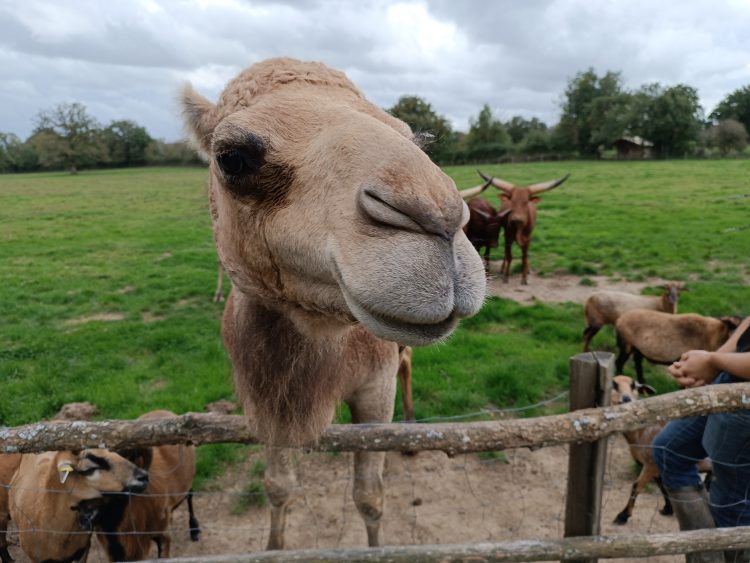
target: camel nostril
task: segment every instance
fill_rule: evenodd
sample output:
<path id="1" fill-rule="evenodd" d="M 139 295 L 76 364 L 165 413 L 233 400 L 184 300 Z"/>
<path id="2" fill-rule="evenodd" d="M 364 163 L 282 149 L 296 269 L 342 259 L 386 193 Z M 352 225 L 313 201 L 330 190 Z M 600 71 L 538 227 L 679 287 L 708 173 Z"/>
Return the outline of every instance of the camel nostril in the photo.
<path id="1" fill-rule="evenodd" d="M 391 188 L 377 184 L 366 184 L 359 192 L 358 203 L 361 210 L 367 217 L 375 222 L 409 231 L 432 234 L 448 242 L 452 241 L 455 234 L 460 228 L 460 215 L 456 222 L 455 229 L 451 230 L 443 212 L 431 200 L 412 197 L 399 193 Z"/>
<path id="2" fill-rule="evenodd" d="M 408 213 L 404 211 L 396 204 L 378 190 L 371 187 L 367 187 L 360 190 L 359 205 L 364 214 L 375 222 L 407 230 L 416 231 L 421 232 L 423 230 L 419 223 L 410 217 Z"/>

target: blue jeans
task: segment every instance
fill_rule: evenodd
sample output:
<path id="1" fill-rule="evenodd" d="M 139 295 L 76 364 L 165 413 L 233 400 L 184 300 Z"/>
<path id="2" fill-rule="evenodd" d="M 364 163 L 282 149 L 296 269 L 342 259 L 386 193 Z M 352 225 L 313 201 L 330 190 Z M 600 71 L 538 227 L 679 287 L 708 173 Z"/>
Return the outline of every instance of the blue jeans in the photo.
<path id="1" fill-rule="evenodd" d="M 657 436 L 652 445 L 652 451 L 664 486 L 669 489 L 702 484 L 695 462 L 707 457 L 711 458 L 714 477 L 711 484 L 710 495 L 711 508 L 717 527 L 732 527 L 750 524 L 750 410 L 744 410 L 670 421 Z M 723 371 L 711 384 L 719 384 L 742 381 Z"/>

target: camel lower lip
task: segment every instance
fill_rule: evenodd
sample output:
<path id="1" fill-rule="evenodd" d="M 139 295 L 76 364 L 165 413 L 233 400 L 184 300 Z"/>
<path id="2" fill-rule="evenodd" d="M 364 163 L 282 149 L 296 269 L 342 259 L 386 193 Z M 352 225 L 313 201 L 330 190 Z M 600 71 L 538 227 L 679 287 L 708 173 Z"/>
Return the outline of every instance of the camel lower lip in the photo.
<path id="1" fill-rule="evenodd" d="M 345 290 L 345 299 L 355 317 L 369 330 L 379 337 L 406 345 L 423 346 L 444 340 L 454 329 L 458 321 L 454 313 L 443 320 L 435 323 L 415 323 L 397 319 L 385 314 L 374 311 L 356 300 Z"/>
<path id="2" fill-rule="evenodd" d="M 384 324 L 396 327 L 401 327 L 405 330 L 421 330 L 441 332 L 447 330 L 456 323 L 455 315 L 451 314 L 445 319 L 436 323 L 413 323 L 394 318 L 387 315 L 376 312 L 360 304 L 361 307 L 367 311 L 367 313 L 380 322 Z"/>
<path id="3" fill-rule="evenodd" d="M 450 334 L 458 323 L 458 317 L 453 313 L 444 319 L 434 323 L 421 323 L 402 320 L 374 310 L 366 306 L 352 295 L 344 283 L 340 273 L 336 267 L 336 275 L 345 300 L 353 316 L 371 332 L 381 338 L 397 342 L 404 345 L 422 346 L 445 340 Z"/>

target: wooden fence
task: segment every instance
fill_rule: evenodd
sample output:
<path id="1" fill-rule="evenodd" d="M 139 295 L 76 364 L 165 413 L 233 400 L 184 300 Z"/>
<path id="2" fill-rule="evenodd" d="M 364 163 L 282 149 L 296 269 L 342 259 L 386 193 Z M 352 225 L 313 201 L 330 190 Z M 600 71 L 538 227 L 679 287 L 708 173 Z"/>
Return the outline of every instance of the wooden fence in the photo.
<path id="1" fill-rule="evenodd" d="M 606 438 L 612 434 L 674 419 L 750 408 L 750 382 L 690 389 L 616 406 L 594 407 L 607 404 L 613 368 L 612 355 L 607 353 L 586 353 L 571 358 L 571 409 L 580 409 L 565 414 L 525 419 L 464 423 L 332 425 L 315 444 L 308 444 L 305 449 L 324 451 L 410 451 L 441 450 L 451 455 L 518 448 L 537 448 L 568 443 L 572 444 L 566 512 L 565 539 L 463 545 L 409 546 L 359 550 L 346 549 L 290 551 L 258 554 L 224 555 L 199 560 L 220 562 L 239 561 L 394 561 L 546 561 L 551 560 L 594 561 L 598 558 L 625 557 L 641 558 L 649 556 L 697 551 L 750 548 L 750 527 L 637 536 L 598 537 Z M 243 416 L 190 413 L 169 419 L 127 421 L 73 422 L 43 422 L 12 428 L 0 428 L 0 453 L 24 453 L 92 447 L 118 449 L 140 446 L 189 443 L 197 445 L 222 442 L 259 443 Z"/>

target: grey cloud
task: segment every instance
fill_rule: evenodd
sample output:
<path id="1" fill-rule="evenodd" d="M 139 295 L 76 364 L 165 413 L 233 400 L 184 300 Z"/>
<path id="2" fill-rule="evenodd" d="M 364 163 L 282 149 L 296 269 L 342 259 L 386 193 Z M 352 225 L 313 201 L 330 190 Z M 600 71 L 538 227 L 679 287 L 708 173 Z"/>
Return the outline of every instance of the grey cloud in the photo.
<path id="1" fill-rule="evenodd" d="M 599 72 L 621 70 L 628 88 L 655 81 L 665 84 L 684 82 L 697 87 L 707 111 L 731 90 L 750 83 L 750 53 L 745 34 L 750 24 L 750 6 L 739 3 L 698 0 L 694 2 L 632 0 L 593 3 L 588 0 L 495 0 L 458 2 L 451 0 L 356 1 L 336 0 L 228 0 L 219 4 L 171 0 L 142 0 L 124 3 L 95 0 L 61 3 L 50 0 L 0 1 L 0 130 L 28 136 L 35 113 L 63 101 L 81 101 L 103 122 L 126 117 L 144 124 L 153 135 L 173 140 L 181 135 L 174 99 L 179 82 L 190 79 L 205 96 L 215 100 L 224 85 L 239 69 L 264 58 L 282 55 L 323 62 L 345 71 L 374 103 L 388 108 L 403 94 L 419 94 L 463 131 L 485 102 L 503 119 L 518 114 L 554 123 L 558 117 L 560 95 L 569 79 L 591 66 Z M 425 23 L 424 12 L 435 21 Z M 406 14 L 395 21 L 393 13 Z"/>

